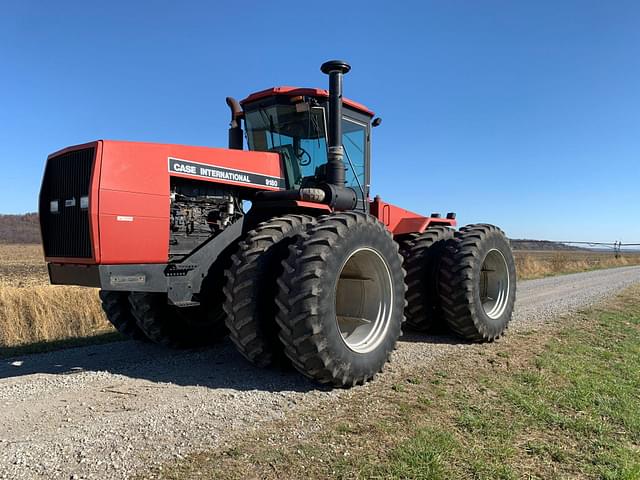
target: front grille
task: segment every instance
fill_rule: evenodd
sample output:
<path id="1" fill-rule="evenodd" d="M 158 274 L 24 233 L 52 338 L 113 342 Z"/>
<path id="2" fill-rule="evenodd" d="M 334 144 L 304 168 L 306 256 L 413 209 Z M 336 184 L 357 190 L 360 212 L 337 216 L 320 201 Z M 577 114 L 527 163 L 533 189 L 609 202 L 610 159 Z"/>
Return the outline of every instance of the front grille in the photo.
<path id="1" fill-rule="evenodd" d="M 85 204 L 89 195 L 91 176 L 95 153 L 95 148 L 86 148 L 65 153 L 49 159 L 46 166 L 40 196 L 39 214 L 45 255 L 51 257 L 92 258 L 92 250 L 89 219 L 89 210 Z"/>

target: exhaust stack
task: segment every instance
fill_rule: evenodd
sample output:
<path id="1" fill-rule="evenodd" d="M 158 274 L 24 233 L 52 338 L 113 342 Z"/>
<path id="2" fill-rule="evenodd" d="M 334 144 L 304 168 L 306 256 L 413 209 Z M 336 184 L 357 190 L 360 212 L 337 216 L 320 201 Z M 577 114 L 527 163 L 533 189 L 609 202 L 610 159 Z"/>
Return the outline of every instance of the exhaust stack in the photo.
<path id="1" fill-rule="evenodd" d="M 342 92 L 343 75 L 349 72 L 351 68 L 345 61 L 337 60 L 332 60 L 322 64 L 321 71 L 329 76 L 329 111 L 328 134 L 328 158 L 326 170 L 326 182 L 322 187 L 326 195 L 326 202 L 337 210 L 350 210 L 355 208 L 357 204 L 357 194 L 352 188 L 345 187 L 344 149 L 342 143 Z"/>
<path id="2" fill-rule="evenodd" d="M 342 101 L 343 91 L 342 87 L 343 79 L 343 75 L 349 72 L 351 68 L 346 62 L 339 60 L 333 60 L 324 63 L 321 67 L 321 71 L 329 76 L 329 107 L 328 144 L 327 183 L 340 187 L 344 187 L 345 181 L 344 152 L 342 144 Z"/>

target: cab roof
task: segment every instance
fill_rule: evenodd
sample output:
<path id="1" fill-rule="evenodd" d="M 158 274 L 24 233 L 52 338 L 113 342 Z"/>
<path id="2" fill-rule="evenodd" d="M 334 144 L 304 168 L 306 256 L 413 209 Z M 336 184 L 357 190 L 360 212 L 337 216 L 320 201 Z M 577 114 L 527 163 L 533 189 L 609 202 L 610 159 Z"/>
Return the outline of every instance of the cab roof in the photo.
<path id="1" fill-rule="evenodd" d="M 280 86 L 278 87 L 274 87 L 251 94 L 240 102 L 242 105 L 271 96 L 281 95 L 293 97 L 294 96 L 306 96 L 328 98 L 329 94 L 328 90 L 323 89 L 286 86 Z M 369 116 L 373 117 L 374 113 L 364 105 L 346 98 L 343 98 L 343 104 Z"/>

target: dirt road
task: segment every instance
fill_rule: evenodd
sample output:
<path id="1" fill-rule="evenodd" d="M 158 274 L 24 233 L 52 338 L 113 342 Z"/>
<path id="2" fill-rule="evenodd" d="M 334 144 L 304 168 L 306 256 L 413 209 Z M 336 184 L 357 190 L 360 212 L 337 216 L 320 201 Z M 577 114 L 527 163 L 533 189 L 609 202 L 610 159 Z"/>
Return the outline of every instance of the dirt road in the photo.
<path id="1" fill-rule="evenodd" d="M 237 434 L 315 402 L 333 401 L 350 395 L 349 391 L 320 389 L 294 372 L 258 370 L 248 365 L 228 342 L 203 351 L 177 352 L 131 342 L 108 344 L 0 360 L 0 478 L 125 478 L 150 466 L 180 458 L 191 451 L 225 445 Z M 640 283 L 640 267 L 626 267 L 523 282 L 519 283 L 516 313 L 511 328 L 516 330 L 532 328 L 557 319 L 561 315 L 589 305 L 634 283 Z M 391 377 L 411 364 L 431 362 L 454 350 L 463 351 L 469 346 L 449 336 L 431 337 L 410 335 L 403 338 L 390 366 L 382 377 Z"/>

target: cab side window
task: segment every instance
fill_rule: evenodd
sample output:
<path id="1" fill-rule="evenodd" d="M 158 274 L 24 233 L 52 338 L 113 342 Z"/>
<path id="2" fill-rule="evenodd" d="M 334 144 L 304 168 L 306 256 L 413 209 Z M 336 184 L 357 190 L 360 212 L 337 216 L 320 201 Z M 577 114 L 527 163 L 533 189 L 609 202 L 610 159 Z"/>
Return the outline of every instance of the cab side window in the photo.
<path id="1" fill-rule="evenodd" d="M 342 141 L 345 153 L 344 161 L 346 169 L 346 185 L 352 188 L 357 192 L 359 201 L 364 201 L 366 196 L 366 174 L 365 155 L 367 128 L 366 125 L 349 118 L 343 118 L 342 123 L 343 134 Z"/>

